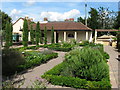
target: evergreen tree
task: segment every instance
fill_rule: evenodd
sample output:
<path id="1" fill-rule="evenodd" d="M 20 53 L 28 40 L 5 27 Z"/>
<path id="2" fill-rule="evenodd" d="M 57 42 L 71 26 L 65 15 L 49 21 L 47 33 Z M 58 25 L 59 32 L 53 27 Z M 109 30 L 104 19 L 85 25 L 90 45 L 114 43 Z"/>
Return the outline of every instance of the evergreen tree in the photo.
<path id="1" fill-rule="evenodd" d="M 11 22 L 10 25 L 10 35 L 9 33 L 10 37 L 9 35 L 10 41 L 9 42 L 11 47 L 13 43 L 12 40 L 13 42 L 13 37 L 12 32 L 13 34 L 13 27 Z"/>
<path id="2" fill-rule="evenodd" d="M 85 19 L 81 18 L 83 17 L 78 17 L 80 18 L 77 18 L 77 22 L 81 22 L 81 23 L 85 24 Z"/>
<path id="3" fill-rule="evenodd" d="M 39 22 L 37 22 L 36 29 L 36 45 L 39 45 L 39 41 L 40 29 Z"/>
<path id="4" fill-rule="evenodd" d="M 34 43 L 34 32 L 32 24 L 31 23 L 30 30 L 30 40 L 32 43 L 33 45 Z"/>
<path id="5" fill-rule="evenodd" d="M 45 25 L 44 34 L 44 44 L 47 44 L 47 27 Z"/>
<path id="6" fill-rule="evenodd" d="M 10 32 L 10 23 L 8 22 L 6 23 L 5 32 L 5 47 L 8 49 L 10 46 L 10 34 L 9 36 Z"/>
<path id="7" fill-rule="evenodd" d="M 120 11 L 119 11 L 117 16 L 116 19 L 114 26 L 114 28 L 119 29 L 120 27 Z"/>
<path id="8" fill-rule="evenodd" d="M 42 38 L 42 33 L 40 28 L 39 36 L 41 45 L 43 43 Z"/>
<path id="9" fill-rule="evenodd" d="M 23 29 L 23 43 L 24 47 L 27 47 L 28 45 L 28 24 L 26 19 L 24 20 Z"/>
<path id="10" fill-rule="evenodd" d="M 52 25 L 51 36 L 51 43 L 54 43 L 54 27 Z"/>

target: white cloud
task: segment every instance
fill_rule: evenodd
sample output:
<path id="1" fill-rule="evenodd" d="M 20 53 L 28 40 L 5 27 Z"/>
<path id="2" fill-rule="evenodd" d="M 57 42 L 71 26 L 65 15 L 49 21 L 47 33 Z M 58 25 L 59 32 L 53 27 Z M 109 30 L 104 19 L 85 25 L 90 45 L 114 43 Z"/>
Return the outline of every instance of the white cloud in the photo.
<path id="1" fill-rule="evenodd" d="M 73 9 L 67 12 L 62 13 L 54 12 L 43 12 L 40 14 L 40 18 L 44 19 L 42 18 L 47 17 L 49 19 L 47 20 L 54 21 L 62 21 L 66 19 L 73 18 L 75 19 L 76 17 L 80 16 L 80 11 L 76 9 Z"/>
<path id="2" fill-rule="evenodd" d="M 19 14 L 23 11 L 19 10 L 13 9 L 10 14 L 11 16 L 14 15 Z"/>
<path id="3" fill-rule="evenodd" d="M 10 15 L 14 21 L 13 22 L 17 19 L 18 19 L 18 17 L 22 11 L 21 10 L 13 9 L 10 14 Z"/>
<path id="4" fill-rule="evenodd" d="M 30 6 L 32 5 L 37 1 L 33 0 L 28 0 L 26 6 Z"/>

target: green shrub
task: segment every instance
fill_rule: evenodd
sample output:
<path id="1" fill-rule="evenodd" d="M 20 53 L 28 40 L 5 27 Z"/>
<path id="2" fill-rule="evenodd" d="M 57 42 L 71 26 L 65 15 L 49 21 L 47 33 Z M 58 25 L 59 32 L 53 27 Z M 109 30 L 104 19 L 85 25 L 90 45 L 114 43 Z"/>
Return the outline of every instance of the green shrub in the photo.
<path id="1" fill-rule="evenodd" d="M 24 64 L 25 62 L 25 60 L 23 56 L 22 57 L 22 53 L 16 50 L 12 49 L 5 49 L 3 50 L 2 51 L 2 74 L 5 75 L 11 75 L 15 73 L 18 65 Z"/>
<path id="2" fill-rule="evenodd" d="M 35 51 L 37 52 L 33 51 L 29 51 L 31 52 L 25 52 L 25 56 L 26 54 L 25 58 L 26 60 L 25 64 L 21 65 L 18 66 L 18 71 L 21 71 L 32 67 L 37 66 L 43 63 L 45 63 L 49 60 L 53 58 L 54 58 L 58 57 L 58 53 L 46 53 Z"/>
<path id="3" fill-rule="evenodd" d="M 76 88 L 86 88 L 87 84 L 87 81 L 85 79 L 81 79 L 76 77 L 77 78 L 73 77 L 67 77 L 63 76 L 49 75 L 43 75 L 42 77 L 47 79 L 51 84 L 64 86 Z"/>

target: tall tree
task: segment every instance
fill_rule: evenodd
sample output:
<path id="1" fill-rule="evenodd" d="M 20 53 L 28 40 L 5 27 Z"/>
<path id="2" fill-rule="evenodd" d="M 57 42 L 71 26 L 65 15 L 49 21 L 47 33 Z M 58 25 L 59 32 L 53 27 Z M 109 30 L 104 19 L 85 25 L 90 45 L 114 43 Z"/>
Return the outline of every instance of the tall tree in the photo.
<path id="1" fill-rule="evenodd" d="M 26 19 L 24 20 L 23 29 L 23 43 L 24 47 L 27 47 L 28 45 L 28 23 Z"/>
<path id="2" fill-rule="evenodd" d="M 78 17 L 77 20 L 77 22 L 83 22 L 81 23 L 85 24 L 85 19 L 81 18 L 83 17 Z"/>
<path id="3" fill-rule="evenodd" d="M 120 11 L 119 11 L 117 16 L 116 19 L 114 26 L 114 28 L 119 29 L 120 27 Z"/>
<path id="4" fill-rule="evenodd" d="M 10 37 L 9 35 L 10 40 L 9 43 L 10 41 L 10 46 L 12 46 L 13 42 L 13 34 L 12 36 L 13 30 L 13 26 L 11 22 L 10 24 L 10 34 L 9 32 Z"/>
<path id="5" fill-rule="evenodd" d="M 52 25 L 51 36 L 51 43 L 54 43 L 54 27 Z"/>
<path id="6" fill-rule="evenodd" d="M 39 41 L 40 29 L 39 22 L 37 22 L 36 29 L 36 45 L 39 45 Z"/>
<path id="7" fill-rule="evenodd" d="M 42 32 L 40 28 L 39 36 L 41 45 L 42 43 L 43 45 L 42 36 Z"/>
<path id="8" fill-rule="evenodd" d="M 45 25 L 44 32 L 44 44 L 47 44 L 47 27 Z"/>
<path id="9" fill-rule="evenodd" d="M 9 36 L 10 32 L 10 23 L 8 22 L 6 23 L 5 34 L 5 47 L 8 49 L 10 46 L 10 34 Z"/>
<path id="10" fill-rule="evenodd" d="M 31 23 L 30 28 L 30 39 L 32 43 L 33 45 L 34 43 L 34 34 L 33 25 Z"/>
<path id="11" fill-rule="evenodd" d="M 11 19 L 12 20 L 10 16 L 7 16 L 9 15 L 4 12 L 0 10 L 0 14 L 2 17 L 0 19 L 2 19 L 2 30 L 5 30 L 6 24 L 7 22 L 11 23 Z"/>
<path id="12" fill-rule="evenodd" d="M 90 13 L 89 11 L 90 16 L 89 20 L 89 24 L 88 24 L 90 28 L 94 29 L 92 30 L 98 29 L 98 12 L 95 8 L 91 8 Z"/>

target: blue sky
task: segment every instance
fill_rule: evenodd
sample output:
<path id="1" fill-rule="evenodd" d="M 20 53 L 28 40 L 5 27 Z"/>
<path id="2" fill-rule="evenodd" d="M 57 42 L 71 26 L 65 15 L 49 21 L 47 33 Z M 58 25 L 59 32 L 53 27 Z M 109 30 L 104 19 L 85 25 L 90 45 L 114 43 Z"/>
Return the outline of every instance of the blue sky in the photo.
<path id="1" fill-rule="evenodd" d="M 32 2 L 2 2 L 2 11 L 6 12 L 8 15 L 12 17 L 14 23 L 18 18 L 27 16 L 34 19 L 34 21 L 42 21 L 44 17 L 49 17 L 47 18 L 51 21 L 62 21 L 67 18 L 74 18 L 76 21 L 76 18 L 82 16 L 80 17 L 84 17 L 85 13 L 84 4 L 86 3 L 82 2 L 35 2 L 32 0 Z M 87 2 L 87 12 L 91 11 L 90 10 L 90 7 L 98 9 L 100 6 L 103 7 L 108 8 L 109 6 L 109 10 L 118 11 L 118 2 Z"/>

